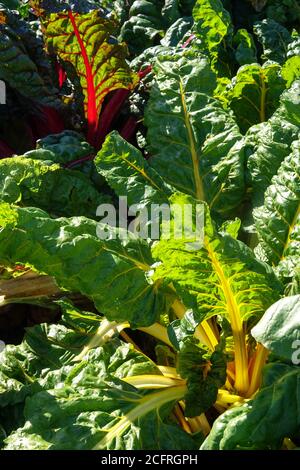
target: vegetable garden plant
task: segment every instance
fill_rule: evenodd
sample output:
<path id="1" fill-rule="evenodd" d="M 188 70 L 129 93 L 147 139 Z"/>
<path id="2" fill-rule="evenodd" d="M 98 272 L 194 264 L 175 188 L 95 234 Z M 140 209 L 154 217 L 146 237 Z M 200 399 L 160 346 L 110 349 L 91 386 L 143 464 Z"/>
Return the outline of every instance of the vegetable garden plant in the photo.
<path id="1" fill-rule="evenodd" d="M 57 312 L 54 320 L 28 327 L 21 342 L 11 341 L 0 354 L 0 448 L 7 450 L 120 449 L 232 450 L 293 449 L 300 445 L 300 254 L 300 7 L 299 0 L 271 1 L 189 0 L 68 0 L 38 1 L 0 0 L 0 78 L 6 85 L 6 104 L 0 106 L 0 314 L 11 315 L 22 304 L 28 310 L 37 305 L 47 320 L 47 312 Z M 96 209 L 102 204 L 118 204 L 118 197 L 126 196 L 128 206 L 135 205 L 140 215 L 154 204 L 191 206 L 190 232 L 194 227 L 198 208 L 203 212 L 203 239 L 175 237 L 175 219 L 170 220 L 171 238 L 151 239 L 151 222 L 148 237 L 141 237 L 142 224 L 139 217 L 115 227 L 102 223 Z M 99 228 L 107 234 L 102 238 L 97 235 Z"/>

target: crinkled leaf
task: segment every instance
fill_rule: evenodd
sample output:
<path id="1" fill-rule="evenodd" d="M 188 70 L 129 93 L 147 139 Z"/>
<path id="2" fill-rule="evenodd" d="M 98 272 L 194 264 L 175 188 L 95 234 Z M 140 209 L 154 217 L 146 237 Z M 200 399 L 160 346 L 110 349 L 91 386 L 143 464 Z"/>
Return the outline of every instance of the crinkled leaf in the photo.
<path id="1" fill-rule="evenodd" d="M 287 56 L 288 47 L 292 40 L 291 36 L 288 30 L 284 27 L 272 19 L 268 18 L 254 24 L 254 31 L 259 41 L 263 45 L 263 50 L 262 59 L 266 61 L 269 60 L 282 64 L 286 60 Z"/>
<path id="2" fill-rule="evenodd" d="M 42 139 L 38 140 L 36 146 L 37 150 L 43 150 L 44 152 L 29 151 L 24 155 L 30 158 L 42 160 L 50 160 L 53 162 L 61 164 L 65 164 L 71 161 L 83 158 L 93 154 L 95 150 L 91 145 L 87 143 L 82 135 L 74 131 L 67 130 L 59 134 L 49 135 Z"/>
<path id="3" fill-rule="evenodd" d="M 277 267 L 276 270 L 282 278 L 292 278 L 300 262 L 300 177 L 299 173 L 300 161 L 300 140 L 293 142 L 292 152 L 283 162 L 278 170 L 277 175 L 273 177 L 271 184 L 265 192 L 264 203 L 261 207 L 255 209 L 253 213 L 256 227 L 259 239 L 259 253 L 269 264 Z"/>
<path id="4" fill-rule="evenodd" d="M 245 133 L 251 126 L 260 122 L 264 122 L 269 119 L 277 108 L 279 103 L 279 98 L 281 94 L 285 89 L 285 82 L 280 74 L 281 67 L 275 64 L 267 65 L 262 67 L 256 63 L 251 65 L 246 65 L 240 68 L 234 81 L 231 89 L 228 93 L 229 103 L 231 108 L 234 112 L 241 131 Z"/>
<path id="5" fill-rule="evenodd" d="M 6 10 L 0 9 L 0 32 L 1 36 L 0 47 L 0 79 L 5 80 L 12 88 L 16 90 L 22 95 L 43 104 L 59 106 L 58 91 L 53 88 L 50 77 L 50 70 L 49 63 L 43 51 L 43 46 L 41 40 L 37 38 L 35 34 L 26 23 L 13 13 Z"/>
<path id="6" fill-rule="evenodd" d="M 110 202 L 109 196 L 101 195 L 87 177 L 76 171 L 61 168 L 58 164 L 48 165 L 42 161 L 21 157 L 0 160 L 0 200 L 3 202 L 14 203 L 23 206 L 34 206 L 42 209 L 47 210 L 53 214 L 62 216 L 83 215 L 95 218 L 97 207 L 101 204 Z M 32 150 L 31 155 L 35 152 Z"/>
<path id="7" fill-rule="evenodd" d="M 67 130 L 59 134 L 49 135 L 46 137 L 37 141 L 36 150 L 27 152 L 23 155 L 33 159 L 55 162 L 65 166 L 69 164 L 71 168 L 78 170 L 82 172 L 89 177 L 98 189 L 103 189 L 104 183 L 103 179 L 96 170 L 94 163 L 92 159 L 95 154 L 95 150 L 91 145 L 86 142 L 84 137 L 76 131 Z M 70 162 L 77 162 L 76 165 L 70 164 Z"/>
<path id="8" fill-rule="evenodd" d="M 232 75 L 232 71 L 230 61 L 230 52 L 227 47 L 226 40 L 227 36 L 232 40 L 233 26 L 229 12 L 224 8 L 220 0 L 198 0 L 195 5 L 193 10 L 194 26 L 195 33 L 200 40 L 200 49 L 204 51 L 209 56 L 213 70 L 217 72 L 218 75 L 230 77 Z"/>
<path id="9" fill-rule="evenodd" d="M 149 394 L 139 391 L 120 379 L 137 374 L 159 374 L 157 367 L 144 355 L 134 350 L 131 345 L 122 343 L 116 339 L 89 352 L 86 360 L 78 364 L 71 361 L 80 346 L 89 339 L 86 331 L 84 331 L 84 321 L 82 317 L 80 330 L 73 331 L 61 325 L 42 325 L 29 329 L 23 342 L 20 346 L 9 347 L 2 353 L 0 367 L 6 374 L 15 376 L 19 370 L 23 372 L 23 381 L 29 376 L 31 383 L 31 389 L 27 396 L 24 409 L 25 425 L 11 433 L 6 440 L 6 449 L 24 450 L 43 449 L 61 450 L 66 449 L 91 449 L 95 446 L 112 449 L 195 449 L 195 444 L 192 439 L 177 427 L 172 425 L 168 417 L 173 403 L 184 395 L 185 386 L 178 387 Z M 10 394 L 9 390 L 4 390 L 0 397 L 0 404 Z M 19 401 L 24 404 L 24 388 L 19 394 Z M 86 327 L 90 334 L 90 320 L 86 318 Z"/>
<path id="10" fill-rule="evenodd" d="M 74 12 L 78 13 L 87 13 L 95 9 L 100 9 L 101 7 L 97 1 L 87 0 L 29 0 L 31 6 L 35 14 L 43 17 L 48 15 L 52 13 L 56 13 L 68 10 L 76 11 Z"/>
<path id="11" fill-rule="evenodd" d="M 216 401 L 218 393 L 218 389 L 224 385 L 226 378 L 226 364 L 222 352 L 216 351 L 211 354 L 206 348 L 198 344 L 190 338 L 186 337 L 181 344 L 178 359 L 177 370 L 181 377 L 187 380 L 187 384 L 188 390 L 185 396 L 185 415 L 189 417 L 198 416 L 209 409 Z"/>
<path id="12" fill-rule="evenodd" d="M 247 64 L 256 63 L 257 61 L 257 52 L 255 44 L 253 37 L 247 30 L 243 29 L 239 29 L 234 36 L 233 40 L 233 44 L 235 47 L 235 57 L 239 65 L 243 65 Z"/>
<path id="13" fill-rule="evenodd" d="M 160 204 L 168 202 L 167 196 L 171 193 L 170 189 L 164 182 L 158 173 L 152 168 L 151 168 L 138 149 L 131 145 L 116 132 L 112 132 L 107 138 L 95 160 L 95 164 L 98 171 L 105 179 L 118 196 L 126 196 L 129 206 L 136 204 L 139 208 L 148 207 L 152 204 Z"/>
<path id="14" fill-rule="evenodd" d="M 86 14 L 78 14 L 71 11 L 51 14 L 45 23 L 46 29 L 45 33 L 46 41 L 49 52 L 58 55 L 60 59 L 72 65 L 80 82 L 83 95 L 84 111 L 89 127 L 88 142 L 97 145 L 97 132 L 100 114 L 103 102 L 108 93 L 116 89 L 124 88 L 129 90 L 133 89 L 138 80 L 137 76 L 132 72 L 126 62 L 127 49 L 125 44 L 118 44 L 110 40 L 115 30 L 115 23 L 111 20 L 103 18 L 98 10 L 94 10 Z"/>
<path id="15" fill-rule="evenodd" d="M 171 186 L 200 200 L 206 200 L 215 211 L 226 213 L 239 204 L 244 192 L 243 156 L 242 137 L 230 112 L 224 111 L 220 103 L 211 97 L 216 84 L 214 75 L 205 57 L 187 53 L 177 55 L 160 57 L 155 68 L 157 84 L 153 87 L 145 116 L 145 123 L 148 129 L 147 137 L 151 156 L 149 163 Z"/>
<path id="16" fill-rule="evenodd" d="M 207 209 L 205 209 L 205 221 L 203 245 L 196 250 L 190 249 L 184 237 L 180 239 L 162 240 L 153 247 L 153 255 L 163 263 L 156 268 L 155 279 L 166 279 L 174 284 L 185 305 L 193 310 L 199 323 L 215 315 L 222 315 L 228 319 L 233 326 L 233 321 L 242 322 L 253 316 L 259 318 L 272 303 L 278 299 L 279 295 L 276 291 L 276 285 L 264 266 L 257 263 L 250 249 L 240 242 L 227 235 L 221 236 L 215 229 Z M 191 198 L 183 199 L 176 196 L 171 199 L 172 203 L 182 204 L 193 203 Z"/>
<path id="17" fill-rule="evenodd" d="M 272 178 L 277 172 L 282 162 L 290 153 L 290 149 L 293 141 L 299 139 L 300 114 L 299 81 L 296 81 L 290 89 L 285 91 L 281 97 L 281 105 L 268 122 L 261 124 L 250 129 L 247 135 L 248 155 L 249 153 L 248 164 L 249 175 L 253 191 L 252 200 L 255 206 L 263 204 L 264 197 L 264 193 L 271 183 Z"/>
<path id="18" fill-rule="evenodd" d="M 13 265 L 17 263 L 22 263 L 33 267 L 37 270 L 50 275 L 55 278 L 58 285 L 71 291 L 80 292 L 93 300 L 97 309 L 105 314 L 109 319 L 119 321 L 127 321 L 134 325 L 151 325 L 165 310 L 165 298 L 157 289 L 156 283 L 150 283 L 147 278 L 147 273 L 153 261 L 149 247 L 145 241 L 124 230 L 119 230 L 99 224 L 92 220 L 83 217 L 65 218 L 52 220 L 44 211 L 33 208 L 11 208 L 3 203 L 0 214 L 0 259 L 2 265 Z M 98 238 L 99 230 L 106 234 L 107 239 Z"/>
<path id="19" fill-rule="evenodd" d="M 175 22 L 183 17 L 191 14 L 192 6 L 192 2 L 184 2 L 177 0 L 134 0 L 130 6 L 128 14 L 128 19 L 123 23 L 120 34 L 120 38 L 128 43 L 131 53 L 140 54 L 146 49 L 159 43 L 159 40 L 165 35 L 165 31 Z"/>
<path id="20" fill-rule="evenodd" d="M 294 81 L 300 79 L 300 56 L 294 56 L 290 58 L 284 63 L 284 64 L 282 68 L 281 74 L 284 79 L 286 82 L 287 89 L 291 86 Z"/>
<path id="21" fill-rule="evenodd" d="M 166 32 L 164 37 L 161 41 L 161 44 L 166 47 L 172 47 L 177 46 L 179 42 L 183 39 L 186 33 L 190 30 L 193 23 L 192 18 L 190 17 L 182 17 L 184 18 L 179 18 L 176 22 L 171 25 Z"/>

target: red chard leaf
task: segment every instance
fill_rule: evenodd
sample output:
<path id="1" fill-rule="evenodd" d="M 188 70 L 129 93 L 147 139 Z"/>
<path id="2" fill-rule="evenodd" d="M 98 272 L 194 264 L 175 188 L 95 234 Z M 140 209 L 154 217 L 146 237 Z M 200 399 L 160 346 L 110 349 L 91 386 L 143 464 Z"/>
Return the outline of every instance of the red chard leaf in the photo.
<path id="1" fill-rule="evenodd" d="M 62 61 L 70 63 L 73 67 L 80 82 L 84 101 L 84 113 L 87 120 L 88 128 L 87 140 L 97 148 L 101 143 L 98 138 L 99 118 L 103 102 L 108 93 L 118 89 L 132 90 L 139 81 L 138 75 L 132 72 L 126 62 L 127 48 L 125 44 L 119 44 L 113 41 L 112 36 L 115 30 L 115 25 L 114 21 L 103 18 L 98 10 L 93 10 L 86 14 L 80 14 L 70 11 L 51 14 L 45 22 L 45 32 L 48 51 L 58 56 Z"/>

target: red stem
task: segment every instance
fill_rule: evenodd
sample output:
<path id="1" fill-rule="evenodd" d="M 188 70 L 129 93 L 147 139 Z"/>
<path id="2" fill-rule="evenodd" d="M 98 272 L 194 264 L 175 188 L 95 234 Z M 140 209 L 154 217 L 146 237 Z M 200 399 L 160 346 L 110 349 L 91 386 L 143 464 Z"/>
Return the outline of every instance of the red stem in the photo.
<path id="1" fill-rule="evenodd" d="M 120 132 L 120 134 L 125 140 L 130 141 L 132 141 L 131 140 L 135 134 L 138 124 L 136 120 L 133 116 L 130 116 L 127 121 L 122 128 Z"/>
<path id="2" fill-rule="evenodd" d="M 87 87 L 87 93 L 88 99 L 87 108 L 87 112 L 88 132 L 87 139 L 90 144 L 95 146 L 97 142 L 96 138 L 96 134 L 98 125 L 98 116 L 96 102 L 96 93 L 94 81 L 94 76 L 91 64 L 90 64 L 86 49 L 77 26 L 74 15 L 71 10 L 67 13 L 69 17 L 74 30 L 75 35 L 79 44 L 85 67 L 86 71 Z"/>
<path id="3" fill-rule="evenodd" d="M 124 103 L 128 97 L 131 92 L 126 89 L 120 89 L 115 91 L 107 104 L 102 112 L 100 121 L 97 132 L 95 138 L 97 145 L 95 145 L 98 150 L 104 141 L 106 136 L 108 133 L 113 122 L 119 113 Z"/>
<path id="4" fill-rule="evenodd" d="M 55 67 L 58 77 L 59 88 L 61 89 L 65 82 L 67 78 L 67 75 L 61 64 L 59 62 L 55 61 Z"/>
<path id="5" fill-rule="evenodd" d="M 185 48 L 191 43 L 193 39 L 195 39 L 196 36 L 193 34 L 192 33 L 189 37 L 181 47 L 184 48 Z"/>
<path id="6" fill-rule="evenodd" d="M 66 163 L 65 165 L 64 163 L 64 168 L 72 168 L 77 165 L 78 165 L 87 161 L 90 161 L 94 159 L 95 157 L 95 155 L 94 154 L 90 154 L 84 157 L 79 158 L 81 159 L 76 159 Z"/>

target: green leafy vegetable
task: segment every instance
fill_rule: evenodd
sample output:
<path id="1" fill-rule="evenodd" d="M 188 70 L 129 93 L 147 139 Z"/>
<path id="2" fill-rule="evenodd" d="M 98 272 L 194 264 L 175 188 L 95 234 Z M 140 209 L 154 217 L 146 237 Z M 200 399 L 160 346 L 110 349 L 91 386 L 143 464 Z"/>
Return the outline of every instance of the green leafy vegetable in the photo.
<path id="1" fill-rule="evenodd" d="M 277 355 L 292 362 L 293 355 L 297 356 L 297 351 L 295 351 L 300 344 L 300 321 L 299 317 L 300 301 L 300 295 L 295 295 L 297 296 L 286 297 L 273 304 L 266 312 L 258 324 L 253 328 L 251 332 L 255 339 L 264 345 L 268 349 Z"/>

